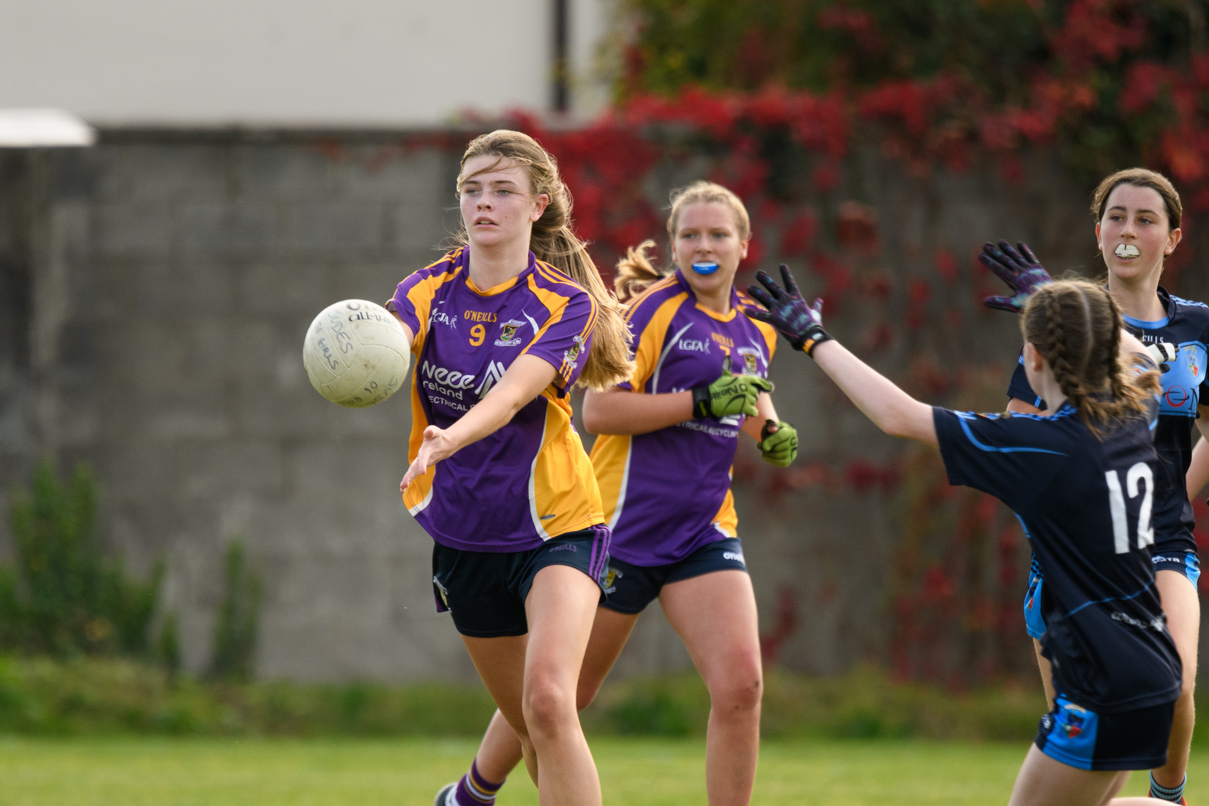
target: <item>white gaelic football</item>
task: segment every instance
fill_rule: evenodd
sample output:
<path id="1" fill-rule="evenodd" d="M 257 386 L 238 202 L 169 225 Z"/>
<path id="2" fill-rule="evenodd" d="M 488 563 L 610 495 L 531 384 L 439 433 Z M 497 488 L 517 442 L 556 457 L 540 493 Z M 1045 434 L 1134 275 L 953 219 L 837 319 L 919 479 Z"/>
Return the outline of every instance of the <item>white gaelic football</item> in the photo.
<path id="1" fill-rule="evenodd" d="M 382 402 L 400 388 L 409 368 L 411 356 L 407 336 L 399 322 L 383 307 L 372 302 L 356 299 L 343 301 L 325 308 L 311 323 L 304 341 L 303 362 L 312 386 L 327 400 L 346 407 L 361 408 Z"/>

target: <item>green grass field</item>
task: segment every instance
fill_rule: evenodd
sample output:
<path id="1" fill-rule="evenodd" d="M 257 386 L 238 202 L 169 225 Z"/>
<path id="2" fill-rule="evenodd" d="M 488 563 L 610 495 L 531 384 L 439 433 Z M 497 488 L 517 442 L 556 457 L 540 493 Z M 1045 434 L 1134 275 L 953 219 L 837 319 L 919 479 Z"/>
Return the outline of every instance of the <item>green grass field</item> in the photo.
<path id="1" fill-rule="evenodd" d="M 476 747 L 475 742 L 415 739 L 382 741 L 332 740 L 94 739 L 0 739 L 0 804 L 7 806 L 258 806 L 428 806 L 437 788 L 463 773 Z M 753 803 L 759 806 L 798 806 L 802 804 L 971 804 L 1004 804 L 1026 745 L 875 741 L 768 742 L 764 745 Z M 629 806 L 704 805 L 704 742 L 613 738 L 592 741 L 604 788 L 605 803 Z M 536 791 L 522 772 L 501 791 L 499 806 L 537 805 Z M 1196 802 L 1198 785 L 1209 787 L 1209 761 L 1194 753 L 1190 793 Z M 1145 776 L 1136 773 L 1126 793 L 1143 794 Z"/>

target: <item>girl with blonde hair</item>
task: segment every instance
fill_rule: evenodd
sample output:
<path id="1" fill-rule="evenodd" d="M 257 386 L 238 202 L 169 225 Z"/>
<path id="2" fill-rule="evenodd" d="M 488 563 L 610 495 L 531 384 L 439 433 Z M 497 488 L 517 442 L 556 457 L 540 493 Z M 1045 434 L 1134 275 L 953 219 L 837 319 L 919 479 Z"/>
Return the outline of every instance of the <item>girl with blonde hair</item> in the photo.
<path id="1" fill-rule="evenodd" d="M 579 681 L 578 707 L 589 704 L 624 647 L 640 613 L 657 597 L 670 624 L 681 636 L 711 695 L 711 709 L 707 731 L 706 787 L 710 806 L 742 806 L 750 802 L 758 753 L 762 673 L 754 592 L 746 568 L 730 486 L 730 474 L 740 431 L 754 438 L 764 459 L 777 466 L 788 466 L 797 454 L 796 430 L 776 417 L 765 378 L 777 339 L 773 329 L 748 317 L 753 303 L 732 286 L 752 233 L 746 209 L 735 194 L 714 183 L 698 182 L 674 194 L 668 226 L 673 264 L 667 271 L 656 268 L 648 256 L 650 240 L 631 250 L 619 264 L 616 283 L 634 339 L 634 376 L 606 390 L 589 390 L 582 409 L 585 428 L 599 435 L 591 455 L 613 537 L 605 599 L 598 608 Z M 497 712 L 469 773 L 437 794 L 436 806 L 481 806 L 489 803 L 521 756 L 515 736 Z"/>
<path id="2" fill-rule="evenodd" d="M 596 769 L 579 723 L 574 701 L 577 681 L 607 567 L 610 534 L 591 464 L 571 422 L 570 391 L 576 384 L 607 388 L 630 377 L 629 336 L 619 306 L 603 284 L 583 246 L 570 229 L 571 200 L 552 157 L 530 136 L 502 129 L 472 140 L 463 157 L 457 185 L 464 244 L 402 281 L 388 304 L 407 332 L 415 359 L 411 396 L 412 426 L 408 450 L 409 465 L 400 486 L 408 510 L 434 539 L 433 586 L 438 611 L 448 611 L 488 691 L 516 735 L 545 805 L 599 806 L 602 797 Z"/>

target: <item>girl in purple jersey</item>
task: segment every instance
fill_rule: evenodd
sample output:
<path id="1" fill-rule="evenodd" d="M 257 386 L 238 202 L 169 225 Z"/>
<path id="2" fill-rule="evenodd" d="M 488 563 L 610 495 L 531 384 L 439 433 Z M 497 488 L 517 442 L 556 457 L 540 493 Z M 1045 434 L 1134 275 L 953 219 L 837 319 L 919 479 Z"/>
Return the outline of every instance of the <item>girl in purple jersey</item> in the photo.
<path id="1" fill-rule="evenodd" d="M 606 391 L 588 391 L 583 408 L 584 425 L 599 436 L 591 455 L 605 504 L 605 516 L 614 531 L 606 599 L 598 609 L 578 686 L 579 708 L 589 704 L 621 652 L 641 612 L 656 598 L 688 649 L 709 690 L 712 705 L 707 734 L 707 789 L 710 806 L 742 806 L 750 802 L 757 760 L 762 674 L 755 599 L 737 532 L 729 474 L 740 430 L 757 440 L 763 457 L 776 466 L 787 466 L 796 456 L 796 430 L 778 419 L 764 377 L 776 343 L 775 330 L 745 315 L 752 302 L 733 288 L 733 279 L 750 239 L 750 220 L 738 196 L 717 184 L 698 182 L 674 195 L 668 225 L 674 265 L 667 272 L 656 269 L 645 254 L 652 241 L 631 250 L 618 266 L 617 288 L 621 299 L 630 299 L 626 316 L 634 335 L 634 377 Z M 437 794 L 436 806 L 482 806 L 489 803 L 521 756 L 515 735 L 497 712 L 469 773 Z"/>
<path id="2" fill-rule="evenodd" d="M 1199 570 L 1190 500 L 1200 491 L 1209 475 L 1209 446 L 1203 439 L 1193 448 L 1194 429 L 1209 434 L 1204 405 L 1206 348 L 1209 343 L 1209 307 L 1175 297 L 1159 286 L 1165 258 L 1174 252 L 1181 239 L 1182 201 L 1167 177 L 1143 168 L 1121 170 L 1105 178 L 1093 192 L 1091 208 L 1099 251 L 1107 270 L 1107 289 L 1123 311 L 1125 326 L 1141 340 L 1164 371 L 1155 445 L 1164 464 L 1155 495 L 1171 499 L 1170 518 L 1155 522 L 1155 541 L 1150 550 L 1164 610 L 1183 665 L 1183 689 L 1176 707 L 1166 765 L 1151 771 L 1151 796 L 1182 803 L 1195 716 L 1194 695 L 1201 610 L 1196 585 Z M 1049 276 L 1023 244 L 1018 252 L 1001 241 L 999 249 L 987 244 L 981 260 L 1001 277 L 1007 268 L 1016 297 L 988 299 L 989 306 L 1018 311 L 1022 299 Z M 1039 638 L 1047 627 L 1038 615 L 1045 584 L 1045 568 L 1035 561 L 1025 602 L 1027 619 L 1048 699 L 1054 701 L 1051 664 L 1041 656 Z M 1009 389 L 1008 411 L 1037 414 L 1036 397 L 1018 367 Z"/>
<path id="3" fill-rule="evenodd" d="M 1179 655 L 1164 622 L 1147 545 L 1154 539 L 1154 491 L 1161 464 L 1149 435 L 1159 386 L 1157 372 L 1134 370 L 1154 368 L 1142 343 L 1123 328 L 1120 312 L 1106 290 L 1085 281 L 1056 282 L 1036 292 L 1023 311 L 1024 365 L 1028 378 L 1048 406 L 1048 415 L 975 414 L 931 407 L 912 398 L 835 341 L 822 327 L 821 300 L 808 308 L 786 267 L 782 267 L 785 289 L 760 272 L 750 293 L 768 309 L 767 316 L 796 348 L 804 351 L 883 432 L 939 447 L 950 484 L 968 486 L 999 497 L 1016 512 L 1048 574 L 1044 613 L 1051 626 L 1042 639 L 1045 656 L 1053 661 L 1056 696 L 1020 769 L 1008 806 L 1092 806 L 1165 803 L 1151 798 L 1115 798 L 1132 769 L 1146 769 L 1164 760 L 1181 676 Z"/>
<path id="4" fill-rule="evenodd" d="M 619 305 L 604 286 L 584 247 L 569 229 L 570 198 L 550 155 L 533 139 L 518 132 L 498 131 L 474 139 L 463 156 L 457 184 L 465 245 L 404 280 L 389 304 L 410 338 L 416 366 L 412 382 L 412 429 L 408 468 L 400 486 L 410 511 L 434 538 L 433 583 L 439 610 L 448 610 L 485 685 L 516 735 L 544 804 L 599 806 L 602 797 L 597 772 L 578 720 L 574 695 L 606 568 L 609 535 L 590 463 L 572 426 L 567 396 L 575 383 L 606 388 L 629 376 L 628 335 Z"/>

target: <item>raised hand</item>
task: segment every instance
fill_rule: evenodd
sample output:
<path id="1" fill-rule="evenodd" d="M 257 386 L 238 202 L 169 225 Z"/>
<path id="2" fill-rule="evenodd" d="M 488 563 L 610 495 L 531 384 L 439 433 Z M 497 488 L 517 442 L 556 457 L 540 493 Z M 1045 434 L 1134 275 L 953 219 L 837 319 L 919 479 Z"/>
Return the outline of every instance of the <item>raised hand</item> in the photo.
<path id="1" fill-rule="evenodd" d="M 732 375 L 728 370 L 724 370 L 721 376 L 711 384 L 699 386 L 692 389 L 693 401 L 693 415 L 695 419 L 710 418 L 715 419 L 742 414 L 748 416 L 755 416 L 759 413 L 755 404 L 760 392 L 771 392 L 774 387 L 770 381 L 754 375 Z"/>
<path id="2" fill-rule="evenodd" d="M 770 277 L 762 271 L 757 272 L 756 277 L 763 287 L 753 284 L 748 287 L 748 293 L 768 311 L 751 310 L 750 315 L 774 326 L 791 344 L 794 348 L 810 354 L 816 345 L 832 338 L 823 329 L 821 316 L 822 300 L 817 298 L 813 306 L 807 306 L 787 265 L 781 263 L 780 270 L 784 284 L 783 289 Z"/>
<path id="3" fill-rule="evenodd" d="M 1022 310 L 1028 298 L 1040 287 L 1052 282 L 1052 278 L 1025 243 L 1018 243 L 1015 249 L 1006 241 L 1000 240 L 997 246 L 987 243 L 978 255 L 979 261 L 1007 284 L 1012 292 L 1012 296 L 991 296 L 984 299 L 983 304 L 987 307 L 1017 313 Z"/>
<path id="4" fill-rule="evenodd" d="M 785 467 L 791 464 L 797 456 L 798 441 L 796 429 L 791 425 L 783 421 L 775 421 L 770 419 L 765 422 L 761 432 L 761 440 L 756 444 L 763 459 L 774 466 Z"/>

